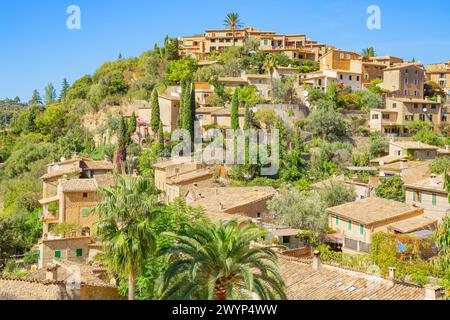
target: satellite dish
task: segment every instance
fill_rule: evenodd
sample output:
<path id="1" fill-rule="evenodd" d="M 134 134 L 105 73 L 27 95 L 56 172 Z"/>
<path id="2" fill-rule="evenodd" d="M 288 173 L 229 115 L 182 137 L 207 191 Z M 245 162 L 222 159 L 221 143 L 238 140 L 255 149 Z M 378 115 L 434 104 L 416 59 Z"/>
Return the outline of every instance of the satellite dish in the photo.
<path id="1" fill-rule="evenodd" d="M 307 97 L 309 95 L 308 91 L 305 90 L 303 93 L 304 97 Z"/>

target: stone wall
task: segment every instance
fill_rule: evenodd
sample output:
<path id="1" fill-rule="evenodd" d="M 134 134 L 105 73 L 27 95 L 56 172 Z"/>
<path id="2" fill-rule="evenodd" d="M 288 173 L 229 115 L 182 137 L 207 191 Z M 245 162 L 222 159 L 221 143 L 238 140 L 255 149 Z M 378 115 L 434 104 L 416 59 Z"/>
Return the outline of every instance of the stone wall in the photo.
<path id="1" fill-rule="evenodd" d="M 62 300 L 67 299 L 67 293 L 64 284 L 53 282 L 46 283 L 37 281 L 35 282 L 11 278 L 4 278 L 0 277 L 0 300 Z"/>

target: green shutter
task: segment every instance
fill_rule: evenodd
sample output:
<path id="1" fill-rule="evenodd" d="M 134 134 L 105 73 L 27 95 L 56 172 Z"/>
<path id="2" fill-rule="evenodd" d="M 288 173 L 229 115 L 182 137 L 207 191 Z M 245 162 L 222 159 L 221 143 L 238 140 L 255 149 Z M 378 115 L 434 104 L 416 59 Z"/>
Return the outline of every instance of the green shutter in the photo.
<path id="1" fill-rule="evenodd" d="M 348 229 L 351 230 L 352 230 L 352 221 L 349 221 L 348 224 Z"/>
<path id="2" fill-rule="evenodd" d="M 437 195 L 436 194 L 432 194 L 432 205 L 435 206 L 437 205 Z"/>
<path id="3" fill-rule="evenodd" d="M 61 251 L 57 250 L 59 251 L 55 251 L 54 253 L 54 257 L 59 259 L 60 257 L 61 259 Z"/>
<path id="4" fill-rule="evenodd" d="M 413 192 L 413 200 L 415 203 L 416 199 L 416 192 Z"/>
<path id="5" fill-rule="evenodd" d="M 422 197 L 423 195 L 421 191 L 419 194 L 419 202 L 422 203 Z"/>
<path id="6" fill-rule="evenodd" d="M 339 216 L 336 216 L 336 225 L 339 225 L 340 220 Z"/>
<path id="7" fill-rule="evenodd" d="M 41 259 L 41 250 L 38 250 L 38 259 Z"/>
<path id="8" fill-rule="evenodd" d="M 363 235 L 364 233 L 364 225 L 362 224 L 360 224 L 360 234 Z"/>
<path id="9" fill-rule="evenodd" d="M 82 257 L 83 255 L 83 249 L 77 249 L 76 252 L 76 256 L 78 257 Z"/>
<path id="10" fill-rule="evenodd" d="M 89 213 L 89 209 L 87 208 L 82 208 L 81 213 L 82 213 L 82 217 L 88 217 Z"/>

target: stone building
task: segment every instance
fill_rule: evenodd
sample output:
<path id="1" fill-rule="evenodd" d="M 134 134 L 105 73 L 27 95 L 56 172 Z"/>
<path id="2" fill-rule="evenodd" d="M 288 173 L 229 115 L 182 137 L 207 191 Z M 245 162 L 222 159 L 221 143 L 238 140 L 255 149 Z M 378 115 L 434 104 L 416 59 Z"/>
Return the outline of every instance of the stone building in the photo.
<path id="1" fill-rule="evenodd" d="M 40 218 L 43 223 L 43 235 L 39 242 L 39 267 L 43 268 L 52 258 L 65 258 L 76 261 L 86 261 L 89 255 L 89 249 L 93 224 L 97 221 L 98 217 L 91 212 L 99 201 L 99 196 L 98 192 L 101 187 L 112 185 L 113 181 L 111 174 L 114 168 L 112 163 L 105 161 L 95 161 L 91 159 L 75 156 L 71 159 L 48 165 L 48 173 L 42 177 L 43 183 L 43 198 L 39 201 L 43 208 Z M 64 231 L 56 232 L 59 226 L 68 226 Z"/>

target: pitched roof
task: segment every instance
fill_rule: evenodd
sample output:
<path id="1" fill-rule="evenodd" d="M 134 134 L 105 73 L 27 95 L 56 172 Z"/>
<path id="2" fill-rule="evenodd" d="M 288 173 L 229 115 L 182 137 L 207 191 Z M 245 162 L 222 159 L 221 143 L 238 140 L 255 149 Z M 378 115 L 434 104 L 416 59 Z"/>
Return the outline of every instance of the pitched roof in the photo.
<path id="1" fill-rule="evenodd" d="M 178 184 L 183 184 L 193 180 L 201 179 L 208 180 L 206 179 L 211 179 L 213 175 L 213 173 L 206 169 L 201 169 L 189 172 L 172 177 L 167 180 L 167 184 L 177 185 Z"/>
<path id="2" fill-rule="evenodd" d="M 276 190 L 271 187 L 223 187 L 219 188 L 190 188 L 188 195 L 187 200 L 190 205 L 196 206 L 200 206 L 204 208 L 208 216 L 218 216 L 232 212 L 239 209 L 241 207 L 262 201 L 268 201 L 276 194 Z"/>
<path id="3" fill-rule="evenodd" d="M 324 263 L 318 271 L 312 269 L 312 259 L 297 259 L 283 256 L 279 258 L 279 268 L 286 285 L 287 296 L 289 300 L 423 300 L 425 297 L 425 289 L 420 287 L 396 281 L 389 280 L 369 274 L 345 268 L 335 266 Z"/>
<path id="4" fill-rule="evenodd" d="M 187 163 L 193 162 L 193 159 L 190 157 L 182 157 L 178 158 L 165 160 L 163 160 L 157 163 L 153 164 L 153 167 L 156 168 L 161 169 L 165 169 L 174 166 Z"/>
<path id="5" fill-rule="evenodd" d="M 62 192 L 94 192 L 98 190 L 98 186 L 95 180 L 96 179 L 73 179 L 69 180 L 62 180 L 61 183 L 61 188 Z"/>
<path id="6" fill-rule="evenodd" d="M 438 192 L 446 194 L 448 193 L 444 188 L 444 175 L 439 175 L 438 177 L 437 175 L 435 181 L 432 181 L 432 178 L 429 177 L 425 179 L 420 180 L 416 182 L 407 184 L 406 183 L 405 188 L 416 189 L 425 190 L 427 191 Z"/>
<path id="7" fill-rule="evenodd" d="M 391 141 L 390 143 L 393 145 L 397 146 L 404 149 L 417 150 L 437 150 L 440 149 L 436 146 L 431 145 L 423 143 L 419 141 Z"/>
<path id="8" fill-rule="evenodd" d="M 40 178 L 43 180 L 48 180 L 54 178 L 61 177 L 65 175 L 69 175 L 78 174 L 82 173 L 83 170 L 82 169 L 78 167 L 74 167 L 66 170 L 62 170 L 45 174 Z"/>
<path id="9" fill-rule="evenodd" d="M 435 219 L 423 216 L 419 216 L 413 218 L 397 222 L 389 225 L 388 229 L 402 233 L 409 233 L 431 227 L 437 224 L 437 220 Z"/>
<path id="10" fill-rule="evenodd" d="M 327 209 L 327 212 L 333 214 L 361 223 L 368 225 L 376 223 L 380 223 L 393 218 L 397 218 L 411 213 L 417 212 L 418 215 L 423 213 L 423 209 L 417 208 L 409 204 L 401 202 L 374 197 L 370 197 L 359 201 L 346 203 L 345 204 Z"/>

